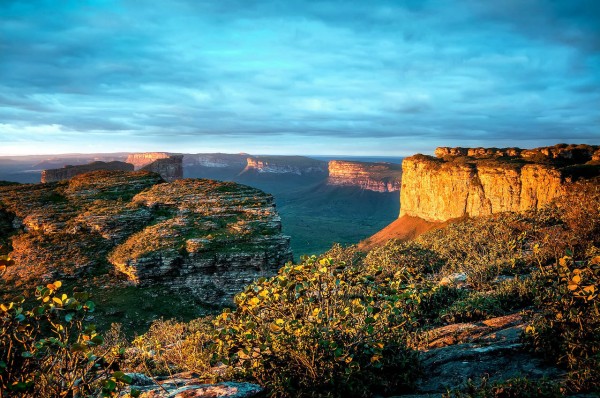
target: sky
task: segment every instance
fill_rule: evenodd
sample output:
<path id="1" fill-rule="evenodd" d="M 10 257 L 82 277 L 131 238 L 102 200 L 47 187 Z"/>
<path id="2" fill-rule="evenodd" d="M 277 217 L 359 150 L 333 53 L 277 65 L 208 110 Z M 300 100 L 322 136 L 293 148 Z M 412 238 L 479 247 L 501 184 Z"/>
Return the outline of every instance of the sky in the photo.
<path id="1" fill-rule="evenodd" d="M 600 0 L 263 0 L 0 0 L 0 155 L 147 151 L 247 153 L 405 156 L 418 152 L 431 153 L 436 146 L 506 146 L 534 147 L 564 142 L 600 144 Z"/>

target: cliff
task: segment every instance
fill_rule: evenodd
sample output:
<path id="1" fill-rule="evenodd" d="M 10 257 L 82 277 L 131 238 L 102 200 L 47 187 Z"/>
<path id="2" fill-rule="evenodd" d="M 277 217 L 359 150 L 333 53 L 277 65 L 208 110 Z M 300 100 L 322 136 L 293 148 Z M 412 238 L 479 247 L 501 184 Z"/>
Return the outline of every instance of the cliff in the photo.
<path id="1" fill-rule="evenodd" d="M 331 160 L 328 165 L 329 175 L 327 184 L 337 186 L 356 186 L 362 189 L 380 192 L 388 192 L 399 191 L 402 172 L 401 166 L 390 163 L 374 163 L 349 161 Z"/>
<path id="2" fill-rule="evenodd" d="M 41 181 L 43 183 L 55 182 L 69 179 L 81 174 L 87 173 L 92 171 L 105 170 L 133 171 L 134 169 L 133 165 L 123 162 L 117 161 L 107 162 L 98 161 L 87 164 L 74 166 L 69 165 L 62 168 L 42 170 Z"/>
<path id="3" fill-rule="evenodd" d="M 421 155 L 406 158 L 403 163 L 403 173 L 400 216 L 408 215 L 432 222 L 439 222 L 467 216 L 478 216 L 507 211 L 523 211 L 541 208 L 566 191 L 567 184 L 579 178 L 598 176 L 599 168 L 596 162 L 600 147 L 585 145 L 558 145 L 553 147 L 548 147 L 525 150 L 517 148 L 492 149 L 478 148 L 439 148 L 435 151 L 437 158 Z"/>
<path id="4" fill-rule="evenodd" d="M 262 156 L 258 157 L 254 156 L 247 158 L 247 164 L 244 171 L 255 171 L 259 173 L 288 174 L 302 175 L 313 174 L 327 174 L 327 164 L 326 162 L 301 156 Z"/>
<path id="5" fill-rule="evenodd" d="M 165 181 L 171 182 L 183 178 L 183 155 L 177 155 L 159 152 L 153 152 L 149 153 L 142 153 L 130 154 L 127 158 L 127 163 L 133 164 L 136 170 L 142 170 L 154 172 L 160 174 Z"/>
<path id="6" fill-rule="evenodd" d="M 40 282 L 57 279 L 73 280 L 83 275 L 95 275 L 98 284 L 105 285 L 112 275 L 119 276 L 135 286 L 180 290 L 208 305 L 224 305 L 230 303 L 233 295 L 256 278 L 275 274 L 279 267 L 292 259 L 288 237 L 282 235 L 280 219 L 274 208 L 273 197 L 259 190 L 238 184 L 206 180 L 181 180 L 167 184 L 156 174 L 144 171 L 132 172 L 115 172 L 101 171 L 82 175 L 57 183 L 0 187 L 0 218 L 7 227 L 0 230 L 0 241 L 9 242 L 10 256 L 17 262 L 4 277 L 10 283 Z M 114 288 L 113 283 L 107 284 L 106 289 Z"/>
<path id="7" fill-rule="evenodd" d="M 203 154 L 185 154 L 183 161 L 185 167 L 194 166 L 198 166 L 210 168 L 238 168 L 243 169 L 247 164 L 248 154 L 243 153 L 237 154 L 213 153 L 207 153 Z"/>

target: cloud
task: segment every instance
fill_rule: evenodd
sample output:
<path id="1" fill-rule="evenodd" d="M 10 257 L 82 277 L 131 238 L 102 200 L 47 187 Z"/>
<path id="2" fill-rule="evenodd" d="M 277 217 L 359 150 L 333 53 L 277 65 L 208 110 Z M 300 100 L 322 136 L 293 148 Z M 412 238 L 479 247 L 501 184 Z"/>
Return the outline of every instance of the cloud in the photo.
<path id="1" fill-rule="evenodd" d="M 58 126 L 69 135 L 69 145 L 76 146 L 79 139 L 107 146 L 117 138 L 120 145 L 133 147 L 145 139 L 148 145 L 170 145 L 201 151 L 208 145 L 227 152 L 231 146 L 254 146 L 267 139 L 275 152 L 307 151 L 317 146 L 324 151 L 333 146 L 394 154 L 399 143 L 408 149 L 484 142 L 488 145 L 542 145 L 556 140 L 600 143 L 600 45 L 600 6 L 590 0 L 567 1 L 511 0 L 496 2 L 431 0 L 402 2 L 377 0 L 371 2 L 326 0 L 305 1 L 245 0 L 149 2 L 144 0 L 34 1 L 4 0 L 0 5 L 0 124 L 0 139 L 14 134 L 6 125 L 22 127 L 22 142 L 46 142 L 52 134 L 40 134 L 44 126 Z"/>

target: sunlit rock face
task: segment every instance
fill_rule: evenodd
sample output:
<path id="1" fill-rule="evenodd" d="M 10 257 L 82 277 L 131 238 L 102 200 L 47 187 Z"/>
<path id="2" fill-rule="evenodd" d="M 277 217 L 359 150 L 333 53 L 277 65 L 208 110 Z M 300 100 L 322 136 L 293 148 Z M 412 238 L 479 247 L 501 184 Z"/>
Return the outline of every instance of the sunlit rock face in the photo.
<path id="1" fill-rule="evenodd" d="M 389 163 L 374 163 L 349 161 L 331 160 L 328 165 L 329 175 L 327 183 L 330 185 L 341 186 L 354 186 L 365 190 L 369 190 L 379 192 L 392 192 L 400 190 L 400 183 L 402 176 L 401 166 Z"/>
<path id="2" fill-rule="evenodd" d="M 274 275 L 278 268 L 292 259 L 288 236 L 282 235 L 280 219 L 273 204 L 273 197 L 259 190 L 238 184 L 206 180 L 183 180 L 167 183 L 157 174 L 145 171 L 131 172 L 113 172 L 101 171 L 77 176 L 67 181 L 48 184 L 32 184 L 0 187 L 0 220 L 5 227 L 0 232 L 0 242 L 7 242 L 11 250 L 9 254 L 17 263 L 3 277 L 16 281 L 32 280 L 39 281 L 79 277 L 83 275 L 119 275 L 133 285 L 183 288 L 207 304 L 220 306 L 231 303 L 233 295 L 257 277 Z"/>
<path id="3" fill-rule="evenodd" d="M 105 170 L 134 171 L 134 166 L 128 163 L 117 161 L 107 162 L 97 161 L 89 164 L 73 166 L 69 165 L 62 168 L 42 170 L 41 181 L 43 183 L 56 182 L 58 181 L 67 180 L 81 174 L 88 173 L 92 171 Z"/>
<path id="4" fill-rule="evenodd" d="M 247 165 L 247 159 L 249 155 L 244 153 L 236 154 L 212 153 L 200 153 L 198 154 L 186 154 L 183 160 L 184 166 L 200 166 L 210 168 L 223 168 L 238 167 L 242 169 Z"/>
<path id="5" fill-rule="evenodd" d="M 160 174 L 165 181 L 171 182 L 183 178 L 183 155 L 178 155 L 159 152 L 152 152 L 148 153 L 142 153 L 130 154 L 127 159 L 127 162 L 133 164 L 136 170 L 142 170 L 154 172 Z"/>
<path id="6" fill-rule="evenodd" d="M 507 211 L 523 211 L 541 208 L 565 192 L 568 183 L 576 179 L 597 176 L 599 171 L 598 154 L 600 147 L 587 145 L 556 145 L 558 146 L 524 150 L 517 148 L 439 148 L 435 150 L 436 157 L 417 155 L 404 159 L 401 195 L 401 207 L 400 216 L 406 215 L 420 218 L 429 221 L 441 221 L 468 216 L 478 216 Z"/>
<path id="7" fill-rule="evenodd" d="M 245 171 L 254 171 L 260 173 L 283 174 L 308 175 L 309 174 L 327 174 L 327 163 L 322 161 L 301 156 L 267 156 L 255 157 L 247 157 L 247 163 Z"/>

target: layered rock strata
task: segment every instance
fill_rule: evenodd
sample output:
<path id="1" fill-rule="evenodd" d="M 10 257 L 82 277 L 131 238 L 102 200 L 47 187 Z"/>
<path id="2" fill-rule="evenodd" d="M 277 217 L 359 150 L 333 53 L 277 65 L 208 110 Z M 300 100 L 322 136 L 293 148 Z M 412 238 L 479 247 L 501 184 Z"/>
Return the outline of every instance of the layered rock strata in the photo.
<path id="1" fill-rule="evenodd" d="M 185 166 L 199 166 L 211 168 L 223 168 L 238 167 L 243 169 L 247 164 L 248 154 L 243 153 L 237 154 L 213 153 L 208 153 L 204 154 L 185 154 L 183 161 Z"/>
<path id="2" fill-rule="evenodd" d="M 165 181 L 171 182 L 183 178 L 183 155 L 178 155 L 161 152 L 151 152 L 147 153 L 140 153 L 130 154 L 127 158 L 127 162 L 133 164 L 136 170 L 142 170 L 154 172 L 160 174 Z"/>
<path id="3" fill-rule="evenodd" d="M 524 150 L 518 148 L 498 149 L 439 148 L 435 151 L 438 158 L 421 155 L 417 155 L 404 159 L 400 216 L 408 215 L 432 222 L 439 222 L 467 216 L 479 216 L 508 211 L 522 211 L 540 209 L 565 192 L 568 183 L 576 179 L 596 176 L 599 172 L 599 167 L 594 160 L 599 147 L 586 145 L 559 146 Z"/>
<path id="4" fill-rule="evenodd" d="M 369 190 L 379 192 L 390 192 L 399 191 L 401 182 L 402 172 L 401 165 L 389 163 L 376 163 L 349 161 L 333 160 L 328 163 L 329 178 L 327 182 L 329 185 L 344 186 L 355 186 L 365 190 Z"/>
<path id="5" fill-rule="evenodd" d="M 245 171 L 255 171 L 259 173 L 288 174 L 302 175 L 313 174 L 327 174 L 327 163 L 322 161 L 301 156 L 262 156 L 260 157 L 248 157 Z"/>
<path id="6" fill-rule="evenodd" d="M 43 170 L 41 176 L 41 182 L 46 183 L 67 180 L 81 174 L 88 173 L 92 171 L 105 170 L 134 171 L 134 166 L 128 163 L 117 161 L 105 162 L 97 161 L 83 165 L 68 165 L 62 168 Z"/>
<path id="7" fill-rule="evenodd" d="M 156 285 L 185 290 L 206 304 L 219 306 L 231 303 L 232 296 L 256 278 L 273 275 L 281 265 L 292 259 L 288 238 L 281 233 L 281 223 L 273 203 L 273 197 L 259 190 L 238 184 L 206 180 L 181 180 L 167 184 L 156 174 L 145 171 L 131 172 L 114 172 L 100 171 L 77 176 L 67 181 L 49 184 L 32 184 L 0 187 L 0 217 L 8 227 L 0 231 L 0 241 L 7 241 L 12 249 L 9 254 L 17 263 L 4 276 L 7 280 L 20 281 L 30 280 L 39 281 L 75 278 L 85 273 L 100 275 L 109 271 L 124 276 L 134 285 L 147 286 Z"/>

